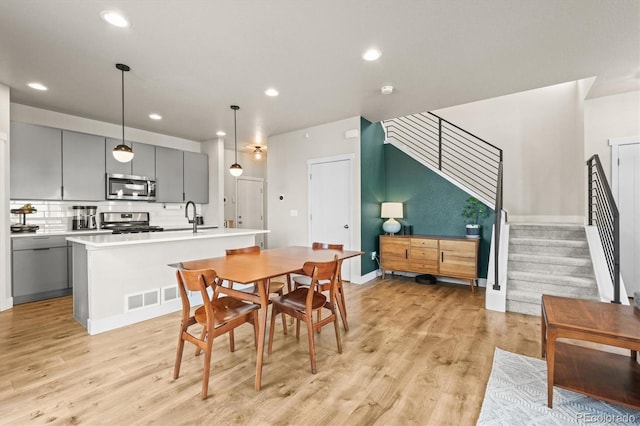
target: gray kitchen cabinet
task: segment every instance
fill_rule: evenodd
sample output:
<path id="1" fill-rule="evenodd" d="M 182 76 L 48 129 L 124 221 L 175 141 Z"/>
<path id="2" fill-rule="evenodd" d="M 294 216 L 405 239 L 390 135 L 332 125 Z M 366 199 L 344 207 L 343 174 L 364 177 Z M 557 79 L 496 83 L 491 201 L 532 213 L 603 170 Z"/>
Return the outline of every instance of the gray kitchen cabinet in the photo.
<path id="1" fill-rule="evenodd" d="M 62 181 L 62 131 L 58 129 L 16 122 L 11 122 L 10 131 L 11 144 L 10 155 L 10 199 L 47 200 L 59 200 L 63 197 L 61 191 Z"/>
<path id="2" fill-rule="evenodd" d="M 122 143 L 122 139 L 106 138 L 105 149 L 104 153 L 106 162 L 106 173 L 117 174 L 124 174 L 129 175 L 133 174 L 132 171 L 132 162 L 128 162 L 124 163 L 118 161 L 114 158 L 112 153 L 114 147 Z M 126 141 L 128 146 L 132 146 L 132 142 Z M 134 150 L 134 161 L 137 154 Z"/>
<path id="3" fill-rule="evenodd" d="M 104 154 L 105 138 L 98 136 L 64 130 L 62 137 L 62 165 L 63 199 L 68 200 L 98 201 L 105 199 L 105 158 Z"/>
<path id="4" fill-rule="evenodd" d="M 156 202 L 184 202 L 183 171 L 183 151 L 169 148 L 156 146 L 155 151 L 156 156 L 155 160 L 156 182 Z"/>
<path id="5" fill-rule="evenodd" d="M 39 237 L 25 237 L 12 239 L 12 292 L 14 304 L 23 303 L 68 295 L 71 291 L 68 278 L 68 247 L 64 236 Z"/>
<path id="6" fill-rule="evenodd" d="M 156 146 L 142 143 L 134 142 L 133 145 L 134 157 L 132 161 L 132 174 L 134 175 L 154 178 L 156 175 L 155 152 Z"/>
<path id="7" fill-rule="evenodd" d="M 204 154 L 184 151 L 184 185 L 185 201 L 191 200 L 197 203 L 204 204 L 208 204 L 208 156 Z"/>

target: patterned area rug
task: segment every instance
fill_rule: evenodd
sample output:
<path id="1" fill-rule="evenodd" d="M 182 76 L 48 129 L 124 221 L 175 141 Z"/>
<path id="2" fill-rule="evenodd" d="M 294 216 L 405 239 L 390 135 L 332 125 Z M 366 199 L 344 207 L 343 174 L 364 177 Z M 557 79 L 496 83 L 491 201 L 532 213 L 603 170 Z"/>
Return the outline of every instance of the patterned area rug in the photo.
<path id="1" fill-rule="evenodd" d="M 515 354 L 496 348 L 494 356 L 493 368 L 488 383 L 480 415 L 477 425 L 583 425 L 640 425 L 640 412 L 620 406 L 597 400 L 574 392 L 554 387 L 554 409 L 549 409 L 546 404 L 547 399 L 546 380 L 546 361 Z"/>

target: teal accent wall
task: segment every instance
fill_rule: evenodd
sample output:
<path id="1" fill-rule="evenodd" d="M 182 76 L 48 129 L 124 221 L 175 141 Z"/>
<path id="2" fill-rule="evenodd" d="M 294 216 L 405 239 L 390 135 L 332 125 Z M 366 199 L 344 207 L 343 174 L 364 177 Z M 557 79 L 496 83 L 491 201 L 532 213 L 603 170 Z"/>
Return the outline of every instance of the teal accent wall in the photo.
<path id="1" fill-rule="evenodd" d="M 384 148 L 385 190 L 385 201 L 403 202 L 404 208 L 404 217 L 400 222 L 404 225 L 413 225 L 413 234 L 441 236 L 464 237 L 466 232 L 465 227 L 466 223 L 465 218 L 461 216 L 462 209 L 470 195 L 429 169 L 405 154 L 390 144 L 385 144 Z M 489 217 L 480 219 L 481 231 L 481 239 L 479 253 L 479 276 L 486 279 L 494 214 L 492 207 L 488 206 Z M 382 219 L 378 219 L 379 227 Z M 378 234 L 383 232 L 378 228 Z"/>
<path id="2" fill-rule="evenodd" d="M 366 253 L 361 257 L 361 274 L 364 275 L 377 269 L 378 265 L 376 261 L 371 260 L 371 251 L 379 252 L 378 243 L 378 238 L 381 232 L 382 219 L 380 217 L 380 205 L 385 199 L 386 174 L 385 167 L 385 156 L 384 143 L 385 135 L 381 123 L 372 123 L 361 117 L 361 250 Z"/>

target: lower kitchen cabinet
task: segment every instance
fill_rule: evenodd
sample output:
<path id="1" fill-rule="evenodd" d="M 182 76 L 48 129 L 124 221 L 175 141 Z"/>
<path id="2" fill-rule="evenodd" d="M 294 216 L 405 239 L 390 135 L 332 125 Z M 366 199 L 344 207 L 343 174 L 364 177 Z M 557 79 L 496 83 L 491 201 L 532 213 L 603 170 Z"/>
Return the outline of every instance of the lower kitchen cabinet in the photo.
<path id="1" fill-rule="evenodd" d="M 39 236 L 37 237 L 25 237 L 12 239 L 12 287 L 13 303 L 17 304 L 63 296 L 71 294 L 68 265 L 68 246 L 64 236 Z"/>
<path id="2" fill-rule="evenodd" d="M 472 288 L 478 277 L 478 257 L 479 239 L 423 236 L 419 235 L 406 236 L 382 235 L 380 239 L 380 262 L 383 280 L 387 271 L 403 271 L 424 274 L 430 274 L 468 280 Z"/>

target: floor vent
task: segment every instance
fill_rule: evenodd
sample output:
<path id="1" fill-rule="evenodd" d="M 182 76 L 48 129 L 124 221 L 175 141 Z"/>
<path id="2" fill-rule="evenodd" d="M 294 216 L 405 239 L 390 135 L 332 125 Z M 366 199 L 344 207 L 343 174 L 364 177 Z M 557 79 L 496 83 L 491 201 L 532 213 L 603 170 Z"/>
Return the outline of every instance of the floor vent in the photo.
<path id="1" fill-rule="evenodd" d="M 126 310 L 129 311 L 134 310 L 153 305 L 159 304 L 160 296 L 159 290 L 152 290 L 147 292 L 127 295 L 125 296 Z"/>
<path id="2" fill-rule="evenodd" d="M 178 287 L 176 286 L 172 286 L 170 287 L 166 287 L 162 288 L 162 303 L 163 303 L 179 298 Z"/>

